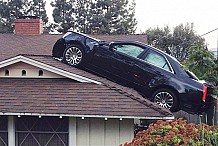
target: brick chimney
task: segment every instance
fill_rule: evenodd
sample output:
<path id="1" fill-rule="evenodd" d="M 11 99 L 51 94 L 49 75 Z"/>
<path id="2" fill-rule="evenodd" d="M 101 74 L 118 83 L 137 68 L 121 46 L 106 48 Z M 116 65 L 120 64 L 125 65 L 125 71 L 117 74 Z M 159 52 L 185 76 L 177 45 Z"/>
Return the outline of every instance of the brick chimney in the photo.
<path id="1" fill-rule="evenodd" d="M 19 18 L 15 19 L 14 23 L 15 25 L 15 34 L 18 35 L 39 35 L 43 33 L 43 21 L 41 19 L 33 17 L 21 17 L 23 18 Z"/>

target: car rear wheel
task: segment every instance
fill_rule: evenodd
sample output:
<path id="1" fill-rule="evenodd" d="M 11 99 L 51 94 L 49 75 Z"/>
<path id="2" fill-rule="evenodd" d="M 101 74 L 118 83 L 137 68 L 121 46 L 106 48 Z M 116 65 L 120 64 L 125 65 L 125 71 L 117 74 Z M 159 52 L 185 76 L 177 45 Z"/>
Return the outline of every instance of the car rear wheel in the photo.
<path id="1" fill-rule="evenodd" d="M 74 66 L 78 66 L 82 64 L 84 61 L 84 54 L 83 50 L 80 46 L 76 45 L 72 45 L 68 47 L 67 47 L 64 52 L 63 56 L 64 62 L 65 62 L 70 65 Z"/>
<path id="2" fill-rule="evenodd" d="M 179 110 L 178 100 L 174 93 L 171 91 L 167 89 L 161 89 L 157 90 L 153 95 L 152 98 L 153 98 L 153 102 L 161 106 L 162 107 L 166 108 L 173 112 L 175 112 Z"/>

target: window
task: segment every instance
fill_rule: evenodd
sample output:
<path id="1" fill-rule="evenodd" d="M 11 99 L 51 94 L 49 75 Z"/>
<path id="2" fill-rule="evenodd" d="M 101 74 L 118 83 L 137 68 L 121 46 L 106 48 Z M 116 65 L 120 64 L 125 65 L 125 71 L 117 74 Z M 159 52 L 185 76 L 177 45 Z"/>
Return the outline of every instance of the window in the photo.
<path id="1" fill-rule="evenodd" d="M 39 70 L 38 74 L 39 76 L 43 76 L 43 71 L 41 70 Z"/>
<path id="2" fill-rule="evenodd" d="M 36 116 L 22 116 L 16 119 L 16 141 L 18 146 L 68 146 L 69 144 L 69 133 L 68 129 L 69 123 L 69 119 L 66 117 L 61 118 L 57 117 L 43 117 L 39 118 Z"/>
<path id="3" fill-rule="evenodd" d="M 5 70 L 5 76 L 9 76 L 9 70 Z"/>
<path id="4" fill-rule="evenodd" d="M 164 56 L 153 51 L 150 51 L 147 56 L 146 56 L 144 60 L 149 63 L 158 67 L 162 68 L 166 70 L 171 71 L 166 59 L 165 58 Z"/>
<path id="5" fill-rule="evenodd" d="M 26 76 L 26 70 L 22 70 L 22 76 Z"/>
<path id="6" fill-rule="evenodd" d="M 122 53 L 125 54 L 126 54 L 135 58 L 136 58 L 145 50 L 143 48 L 133 45 L 115 45 L 113 48 L 117 51 Z"/>

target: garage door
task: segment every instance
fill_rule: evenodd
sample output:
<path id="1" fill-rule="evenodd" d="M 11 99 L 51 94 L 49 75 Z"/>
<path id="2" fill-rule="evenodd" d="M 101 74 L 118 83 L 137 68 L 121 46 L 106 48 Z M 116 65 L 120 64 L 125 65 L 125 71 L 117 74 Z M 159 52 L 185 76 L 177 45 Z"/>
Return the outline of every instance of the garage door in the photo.
<path id="1" fill-rule="evenodd" d="M 16 122 L 16 146 L 68 146 L 68 134 L 69 136 L 68 127 L 68 122 L 69 122 L 68 118 L 50 117 L 41 117 L 41 118 L 34 116 L 20 116 L 22 117 L 17 117 Z"/>

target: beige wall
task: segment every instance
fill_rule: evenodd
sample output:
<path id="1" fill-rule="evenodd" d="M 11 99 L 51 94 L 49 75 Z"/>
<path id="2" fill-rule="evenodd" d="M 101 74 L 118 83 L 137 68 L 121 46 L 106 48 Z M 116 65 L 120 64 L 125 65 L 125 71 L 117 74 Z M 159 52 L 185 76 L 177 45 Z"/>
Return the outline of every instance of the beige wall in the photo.
<path id="1" fill-rule="evenodd" d="M 77 146 L 117 146 L 126 142 L 130 142 L 133 139 L 134 135 L 134 120 L 132 119 L 121 119 L 123 120 L 115 119 L 110 119 L 106 120 L 102 118 L 84 118 L 86 119 L 77 118 L 76 123 L 76 132 L 77 130 L 76 136 L 76 140 Z"/>
<path id="2" fill-rule="evenodd" d="M 16 63 L 6 67 L 0 69 L 0 77 L 15 77 L 32 78 L 64 78 L 61 76 L 53 73 L 36 67 L 22 62 L 18 62 L 20 63 Z M 5 70 L 8 70 L 9 72 L 9 76 L 5 76 Z M 22 76 L 22 70 L 25 70 L 26 72 L 26 76 Z M 43 72 L 43 76 L 39 76 L 39 70 L 42 70 Z"/>

